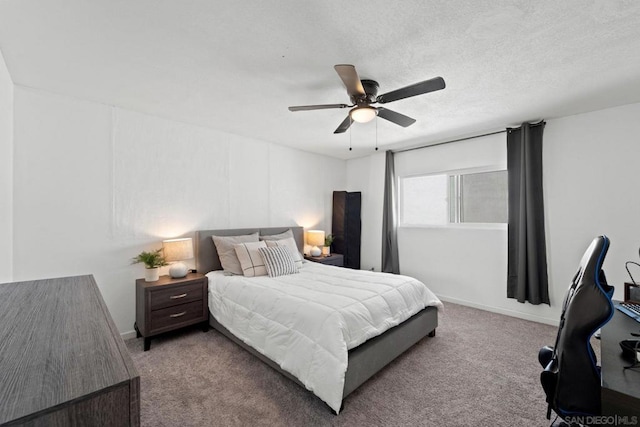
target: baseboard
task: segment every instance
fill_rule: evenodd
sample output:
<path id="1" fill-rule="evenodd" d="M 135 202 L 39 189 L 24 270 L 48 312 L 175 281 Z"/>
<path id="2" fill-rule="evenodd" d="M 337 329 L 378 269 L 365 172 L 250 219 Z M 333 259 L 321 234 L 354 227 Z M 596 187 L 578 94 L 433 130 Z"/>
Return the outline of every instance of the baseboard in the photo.
<path id="1" fill-rule="evenodd" d="M 480 304 L 456 298 L 437 295 L 443 301 L 476 308 L 487 311 L 527 320 L 550 325 L 555 326 L 559 326 L 559 319 L 544 317 L 507 309 Z"/>
<path id="2" fill-rule="evenodd" d="M 135 330 L 131 330 L 131 331 L 124 332 L 120 334 L 123 340 L 131 339 L 132 338 L 136 338 L 136 332 Z"/>

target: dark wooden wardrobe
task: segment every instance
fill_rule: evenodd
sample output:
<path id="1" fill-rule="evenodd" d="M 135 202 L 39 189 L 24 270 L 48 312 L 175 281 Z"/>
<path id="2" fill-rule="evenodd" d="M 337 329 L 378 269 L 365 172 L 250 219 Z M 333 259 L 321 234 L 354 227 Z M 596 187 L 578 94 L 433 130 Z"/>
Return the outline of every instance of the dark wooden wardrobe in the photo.
<path id="1" fill-rule="evenodd" d="M 356 269 L 360 269 L 361 241 L 361 192 L 333 191 L 332 234 L 334 238 L 332 245 L 332 252 L 342 254 L 344 258 L 344 267 Z"/>

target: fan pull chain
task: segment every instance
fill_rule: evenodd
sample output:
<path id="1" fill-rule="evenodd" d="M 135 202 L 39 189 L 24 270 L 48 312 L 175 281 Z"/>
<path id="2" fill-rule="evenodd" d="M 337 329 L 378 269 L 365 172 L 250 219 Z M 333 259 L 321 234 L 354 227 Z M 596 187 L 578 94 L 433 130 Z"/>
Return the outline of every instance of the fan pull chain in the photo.
<path id="1" fill-rule="evenodd" d="M 349 129 L 349 151 L 352 151 L 352 126 L 350 126 Z"/>
<path id="2" fill-rule="evenodd" d="M 375 140 L 375 151 L 378 151 L 378 121 L 377 119 L 373 119 L 375 120 L 376 131 Z"/>

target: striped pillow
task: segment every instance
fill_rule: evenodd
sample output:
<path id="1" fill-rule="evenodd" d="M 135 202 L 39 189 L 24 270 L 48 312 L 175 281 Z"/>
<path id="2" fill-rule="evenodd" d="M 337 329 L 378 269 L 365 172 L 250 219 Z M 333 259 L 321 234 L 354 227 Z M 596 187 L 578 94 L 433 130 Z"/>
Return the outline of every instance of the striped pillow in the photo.
<path id="1" fill-rule="evenodd" d="M 282 246 L 276 246 L 274 247 L 258 248 L 259 251 L 263 259 L 269 277 L 274 277 L 291 274 L 298 273 L 298 270 L 288 247 Z"/>
<path id="2" fill-rule="evenodd" d="M 280 246 L 288 247 L 291 253 L 293 259 L 298 269 L 302 267 L 303 257 L 301 256 L 294 238 L 290 237 L 277 240 L 271 240 L 265 239 L 267 247 L 271 247 Z"/>

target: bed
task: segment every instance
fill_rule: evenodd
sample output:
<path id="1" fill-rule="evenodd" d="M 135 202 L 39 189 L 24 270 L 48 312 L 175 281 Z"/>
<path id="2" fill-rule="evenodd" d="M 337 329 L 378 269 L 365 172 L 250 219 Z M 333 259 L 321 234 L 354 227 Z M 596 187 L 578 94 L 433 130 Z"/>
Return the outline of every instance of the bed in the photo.
<path id="1" fill-rule="evenodd" d="M 291 230 L 297 246 L 302 252 L 304 237 L 303 227 L 273 227 L 269 228 L 206 230 L 197 231 L 195 237 L 197 270 L 209 276 L 210 284 L 215 283 L 216 288 L 209 291 L 210 310 L 209 321 L 211 326 L 279 372 L 300 385 L 310 390 L 324 401 L 336 414 L 340 411 L 344 399 L 368 379 L 394 359 L 426 336 L 435 336 L 435 331 L 438 324 L 438 307 L 442 306 L 433 293 L 430 300 L 432 305 L 422 308 L 417 312 L 379 335 L 370 338 L 345 351 L 346 355 L 344 373 L 340 374 L 340 367 L 336 368 L 335 374 L 340 377 L 339 390 L 331 390 L 329 398 L 320 385 L 316 386 L 306 377 L 301 376 L 284 361 L 276 362 L 266 355 L 264 348 L 242 334 L 230 318 L 228 313 L 223 313 L 220 304 L 217 286 L 229 286 L 228 281 L 234 281 L 229 289 L 239 289 L 238 282 L 245 286 L 253 286 L 262 278 L 229 277 L 221 273 L 222 267 L 211 236 L 238 236 L 259 232 L 261 236 L 274 235 Z M 378 273 L 362 272 L 306 262 L 306 266 L 301 269 L 300 276 L 294 274 L 284 280 L 281 286 L 291 288 L 290 284 L 293 279 L 302 280 L 309 275 L 317 276 L 324 273 L 323 269 L 330 269 L 327 277 L 343 273 L 359 279 L 362 274 L 377 278 L 386 276 Z M 334 370 L 332 365 L 327 372 Z M 400 276 L 388 276 L 393 279 Z M 232 333 L 231 328 L 237 333 Z"/>

